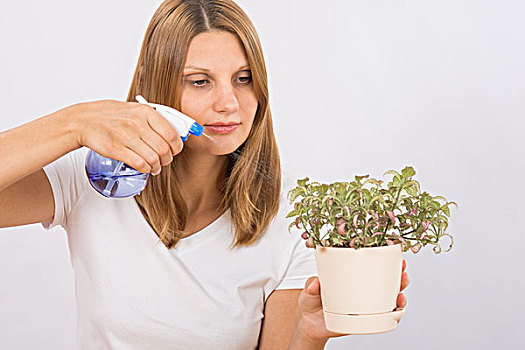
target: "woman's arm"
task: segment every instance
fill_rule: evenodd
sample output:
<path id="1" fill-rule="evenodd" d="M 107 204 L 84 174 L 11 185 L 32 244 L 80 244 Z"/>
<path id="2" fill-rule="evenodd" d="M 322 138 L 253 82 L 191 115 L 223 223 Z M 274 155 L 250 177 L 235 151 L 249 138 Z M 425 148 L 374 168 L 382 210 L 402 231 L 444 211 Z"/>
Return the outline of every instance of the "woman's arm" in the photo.
<path id="1" fill-rule="evenodd" d="M 306 338 L 301 332 L 301 328 L 297 326 L 300 321 L 297 311 L 298 301 L 303 289 L 290 289 L 288 290 L 276 290 L 271 293 L 266 302 L 265 306 L 263 323 L 259 343 L 259 350 L 270 350 L 289 349 L 314 350 L 323 349 L 328 339 L 321 341 L 316 341 Z"/>
<path id="2" fill-rule="evenodd" d="M 182 149 L 182 140 L 172 125 L 151 107 L 136 103 L 103 100 L 99 101 L 75 104 L 10 130 L 0 132 L 0 227 L 8 227 L 51 220 L 54 212 L 53 196 L 49 182 L 42 168 L 69 152 L 83 146 L 89 147 L 101 155 L 122 161 L 141 172 L 160 172 L 161 167 L 169 164 Z"/>
<path id="3" fill-rule="evenodd" d="M 1 162 L 0 183 L 0 192 L 15 182 L 33 173 L 67 153 L 79 147 L 76 137 L 76 134 L 70 122 L 70 117 L 68 110 L 64 109 L 15 128 L 0 133 L 0 158 Z"/>

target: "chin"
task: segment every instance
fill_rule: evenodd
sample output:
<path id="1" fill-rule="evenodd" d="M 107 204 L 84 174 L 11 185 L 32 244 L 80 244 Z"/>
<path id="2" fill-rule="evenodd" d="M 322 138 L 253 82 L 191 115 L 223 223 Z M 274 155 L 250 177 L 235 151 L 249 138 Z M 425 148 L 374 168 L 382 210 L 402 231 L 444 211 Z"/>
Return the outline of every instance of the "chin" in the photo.
<path id="1" fill-rule="evenodd" d="M 224 155 L 230 154 L 231 153 L 238 149 L 242 143 L 234 143 L 236 144 L 224 145 L 214 145 L 209 149 L 209 153 L 219 156 Z"/>
<path id="2" fill-rule="evenodd" d="M 211 141 L 203 139 L 199 140 L 194 140 L 196 139 L 186 141 L 184 148 L 185 147 L 193 151 L 206 153 L 218 156 L 226 155 L 231 153 L 238 149 L 244 142 L 244 140 L 240 140 L 232 139 L 225 138 L 221 140 L 220 138 L 215 138 L 215 140 Z M 203 136 L 200 137 L 203 138 Z"/>

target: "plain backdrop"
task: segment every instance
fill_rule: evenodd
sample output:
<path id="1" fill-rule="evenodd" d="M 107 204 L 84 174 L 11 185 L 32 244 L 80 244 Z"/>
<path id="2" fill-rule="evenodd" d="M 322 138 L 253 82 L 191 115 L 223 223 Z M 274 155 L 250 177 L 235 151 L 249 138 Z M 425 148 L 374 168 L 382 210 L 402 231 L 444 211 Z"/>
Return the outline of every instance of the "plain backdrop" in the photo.
<path id="1" fill-rule="evenodd" d="M 285 174 L 294 178 L 306 176 L 322 182 L 350 180 L 356 173 L 380 177 L 387 170 L 413 165 L 424 190 L 460 203 L 452 212 L 449 231 L 456 238 L 452 252 L 435 255 L 430 248 L 416 255 L 406 254 L 411 283 L 406 292 L 408 303 L 406 313 L 396 331 L 380 335 L 343 337 L 329 341 L 326 349 L 517 349 L 523 339 L 524 287 L 524 193 L 521 179 L 525 169 L 523 151 L 525 77 L 524 2 L 503 0 L 377 1 L 238 0 L 259 30 L 270 79 L 271 106 Z M 98 0 L 5 1 L 0 12 L 0 102 L 0 131 L 10 129 L 74 103 L 102 99 L 125 100 L 146 27 L 160 1 Z M 46 232 L 38 224 L 0 230 L 0 349 L 74 349 L 76 322 L 73 271 L 70 265 L 65 232 L 60 227 Z"/>

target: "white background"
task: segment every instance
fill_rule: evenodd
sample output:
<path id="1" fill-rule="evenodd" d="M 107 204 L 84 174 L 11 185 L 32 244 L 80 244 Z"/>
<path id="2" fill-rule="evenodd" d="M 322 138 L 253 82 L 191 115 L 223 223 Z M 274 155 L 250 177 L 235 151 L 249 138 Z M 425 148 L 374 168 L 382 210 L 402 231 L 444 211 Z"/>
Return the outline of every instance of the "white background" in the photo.
<path id="1" fill-rule="evenodd" d="M 525 171 L 523 152 L 525 77 L 524 2 L 502 0 L 374 1 L 243 0 L 239 2 L 256 25 L 262 42 L 270 78 L 271 104 L 283 162 L 287 175 L 295 177 L 307 175 L 318 181 L 349 180 L 357 173 L 380 177 L 386 169 L 400 169 L 409 164 L 415 167 L 423 189 L 459 202 L 459 209 L 453 210 L 449 231 L 456 237 L 453 251 L 436 256 L 429 248 L 416 255 L 406 254 L 411 283 L 406 292 L 408 300 L 407 311 L 397 330 L 382 335 L 345 337 L 329 341 L 327 349 L 513 349 L 521 347 L 524 305 L 523 208 L 522 177 Z M 101 0 L 5 1 L 0 12 L 0 102 L 0 131 L 7 130 L 77 102 L 107 99 L 125 100 L 148 21 L 161 1 Z M 76 328 L 73 273 L 69 260 L 65 233 L 60 227 L 46 232 L 38 224 L 0 230 L 0 349 L 73 349 Z"/>

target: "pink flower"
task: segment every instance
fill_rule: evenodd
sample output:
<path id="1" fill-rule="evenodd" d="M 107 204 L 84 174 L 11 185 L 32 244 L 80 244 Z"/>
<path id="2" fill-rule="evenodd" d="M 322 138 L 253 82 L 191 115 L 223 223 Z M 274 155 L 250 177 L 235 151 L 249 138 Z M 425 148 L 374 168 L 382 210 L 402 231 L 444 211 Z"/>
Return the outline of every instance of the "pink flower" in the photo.
<path id="1" fill-rule="evenodd" d="M 333 204 L 333 200 L 334 199 L 330 198 L 328 200 L 328 205 L 331 207 Z"/>
<path id="2" fill-rule="evenodd" d="M 345 229 L 345 225 L 347 224 L 343 223 L 340 223 L 342 224 L 338 225 L 337 230 L 338 234 L 343 235 L 345 235 L 346 234 Z"/>
<path id="3" fill-rule="evenodd" d="M 308 236 L 308 234 L 306 231 L 302 233 L 301 237 L 306 240 L 306 239 L 310 238 Z"/>
<path id="4" fill-rule="evenodd" d="M 300 225 L 300 220 L 298 216 L 295 221 L 295 224 L 298 229 L 302 228 L 298 225 Z"/>
<path id="5" fill-rule="evenodd" d="M 345 204 L 344 208 L 348 216 L 350 216 L 351 215 L 350 210 L 347 204 L 346 206 Z"/>
<path id="6" fill-rule="evenodd" d="M 394 245 L 394 242 L 391 240 L 387 239 L 386 241 L 388 246 Z"/>
<path id="7" fill-rule="evenodd" d="M 431 222 L 429 221 L 424 221 L 422 224 L 424 229 L 423 232 L 425 232 L 428 228 Z"/>
<path id="8" fill-rule="evenodd" d="M 355 244 L 356 238 L 353 238 L 350 242 L 350 247 L 352 248 L 356 248 Z"/>

